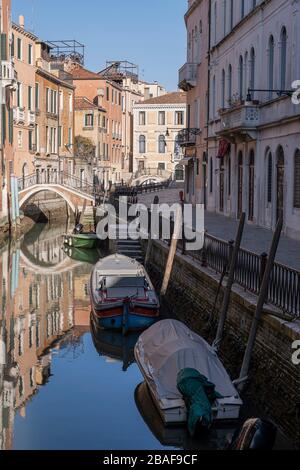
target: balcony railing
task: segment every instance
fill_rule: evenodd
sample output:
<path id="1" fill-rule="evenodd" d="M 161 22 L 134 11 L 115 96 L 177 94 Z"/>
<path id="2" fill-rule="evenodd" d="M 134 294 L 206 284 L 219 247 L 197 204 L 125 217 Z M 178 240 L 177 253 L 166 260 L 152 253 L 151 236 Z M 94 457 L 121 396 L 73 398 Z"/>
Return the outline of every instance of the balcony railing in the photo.
<path id="1" fill-rule="evenodd" d="M 13 118 L 16 123 L 25 123 L 25 112 L 23 108 L 17 107 L 13 109 Z"/>
<path id="2" fill-rule="evenodd" d="M 28 111 L 28 125 L 30 126 L 34 126 L 36 121 L 36 117 L 34 112 L 32 111 Z"/>
<path id="3" fill-rule="evenodd" d="M 178 134 L 178 144 L 182 147 L 194 146 L 196 143 L 197 135 L 201 134 L 201 129 L 191 128 L 185 128 L 187 129 L 182 129 Z"/>
<path id="4" fill-rule="evenodd" d="M 195 87 L 197 83 L 197 64 L 195 63 L 186 63 L 179 71 L 179 86 L 182 90 L 187 91 L 191 88 Z"/>
<path id="5" fill-rule="evenodd" d="M 239 105 L 241 106 L 225 109 L 220 111 L 221 120 L 220 133 L 225 133 L 229 131 L 247 130 L 251 131 L 256 129 L 260 122 L 260 110 L 258 106 L 254 105 Z"/>
<path id="6" fill-rule="evenodd" d="M 7 61 L 1 61 L 1 80 L 7 83 L 4 84 L 7 85 L 12 84 L 15 79 L 15 71 L 12 63 Z"/>

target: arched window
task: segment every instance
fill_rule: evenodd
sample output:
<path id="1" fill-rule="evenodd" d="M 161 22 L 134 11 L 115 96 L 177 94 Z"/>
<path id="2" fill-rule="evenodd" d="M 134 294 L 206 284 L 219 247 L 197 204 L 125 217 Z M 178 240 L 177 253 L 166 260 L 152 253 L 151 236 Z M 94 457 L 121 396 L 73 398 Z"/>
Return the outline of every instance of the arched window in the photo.
<path id="1" fill-rule="evenodd" d="M 287 34 L 286 29 L 287 28 L 283 27 L 281 33 L 281 47 L 280 68 L 280 85 L 282 90 L 285 90 L 286 86 L 286 69 L 287 63 L 286 65 L 287 59 Z"/>
<path id="2" fill-rule="evenodd" d="M 256 73 L 255 66 L 256 66 L 255 61 L 255 51 L 253 47 L 252 46 L 250 53 L 250 77 L 249 88 L 254 89 L 255 87 L 255 71 Z M 254 99 L 254 92 L 252 92 L 252 96 Z"/>
<path id="3" fill-rule="evenodd" d="M 139 138 L 139 153 L 141 154 L 146 153 L 146 139 L 144 135 L 141 135 Z"/>
<path id="4" fill-rule="evenodd" d="M 248 57 L 248 52 L 246 52 L 244 56 L 244 68 L 243 93 L 243 99 L 247 94 L 247 90 L 249 86 L 248 66 L 249 65 L 248 62 L 249 62 Z"/>
<path id="5" fill-rule="evenodd" d="M 255 157 L 254 150 L 250 150 L 249 161 L 249 168 L 248 185 L 249 185 L 248 189 L 249 193 L 248 204 L 248 219 L 253 222 L 254 216 L 254 202 L 255 180 Z"/>
<path id="6" fill-rule="evenodd" d="M 228 68 L 228 101 L 229 105 L 231 105 L 232 95 L 232 68 L 231 63 Z"/>
<path id="7" fill-rule="evenodd" d="M 216 114 L 216 79 L 214 75 L 212 83 L 212 111 L 212 116 L 210 117 L 214 118 Z"/>
<path id="8" fill-rule="evenodd" d="M 225 107 L 225 71 L 223 68 L 222 72 L 221 87 L 221 106 L 223 110 Z"/>
<path id="9" fill-rule="evenodd" d="M 269 55 L 268 74 L 268 87 L 270 91 L 269 94 L 269 99 L 272 99 L 273 94 L 271 90 L 275 89 L 274 88 L 274 39 L 272 35 L 269 40 Z"/>
<path id="10" fill-rule="evenodd" d="M 300 149 L 297 149 L 295 153 L 294 162 L 294 207 L 296 208 L 300 208 Z"/>
<path id="11" fill-rule="evenodd" d="M 273 157 L 271 151 L 268 152 L 267 161 L 267 201 L 268 203 L 272 203 L 273 185 Z"/>
<path id="12" fill-rule="evenodd" d="M 244 83 L 244 63 L 243 58 L 244 57 L 240 56 L 239 61 L 239 96 L 241 100 L 243 99 Z"/>
<path id="13" fill-rule="evenodd" d="M 166 144 L 165 137 L 164 135 L 160 135 L 159 137 L 158 144 L 159 149 L 159 153 L 162 154 L 166 152 Z"/>

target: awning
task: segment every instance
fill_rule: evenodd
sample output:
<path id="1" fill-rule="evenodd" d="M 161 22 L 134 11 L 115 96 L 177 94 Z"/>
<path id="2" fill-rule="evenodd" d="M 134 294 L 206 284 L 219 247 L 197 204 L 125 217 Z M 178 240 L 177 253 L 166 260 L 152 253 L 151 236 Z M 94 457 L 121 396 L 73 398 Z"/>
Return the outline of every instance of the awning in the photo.
<path id="1" fill-rule="evenodd" d="M 223 139 L 220 141 L 218 153 L 217 156 L 217 158 L 222 158 L 226 156 L 226 155 L 230 150 L 230 146 L 231 146 L 230 142 L 225 139 Z"/>
<path id="2" fill-rule="evenodd" d="M 186 157 L 180 161 L 179 164 L 186 166 L 188 166 L 190 162 L 194 160 L 194 157 Z"/>

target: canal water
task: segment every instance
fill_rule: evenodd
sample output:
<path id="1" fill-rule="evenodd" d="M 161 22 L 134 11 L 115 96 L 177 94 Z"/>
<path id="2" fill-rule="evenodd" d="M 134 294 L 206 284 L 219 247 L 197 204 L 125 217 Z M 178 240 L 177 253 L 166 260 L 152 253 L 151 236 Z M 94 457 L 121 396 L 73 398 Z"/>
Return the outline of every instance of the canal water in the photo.
<path id="1" fill-rule="evenodd" d="M 0 253 L 0 450 L 94 449 L 119 450 L 133 449 L 160 450 L 184 449 L 192 450 L 225 448 L 232 436 L 234 428 L 214 429 L 207 438 L 191 439 L 184 428 L 165 429 L 149 396 L 141 375 L 134 361 L 133 350 L 138 335 L 130 335 L 125 339 L 119 334 L 103 331 L 96 334 L 90 325 L 90 306 L 87 287 L 93 265 L 99 256 L 106 256 L 105 252 L 85 254 L 77 251 L 65 252 L 62 247 L 62 235 L 67 228 L 63 226 L 36 225 L 25 237 L 21 243 L 6 246 Z M 290 443 L 280 434 L 276 448 L 290 448 Z M 253 409 L 249 415 L 257 415 Z"/>

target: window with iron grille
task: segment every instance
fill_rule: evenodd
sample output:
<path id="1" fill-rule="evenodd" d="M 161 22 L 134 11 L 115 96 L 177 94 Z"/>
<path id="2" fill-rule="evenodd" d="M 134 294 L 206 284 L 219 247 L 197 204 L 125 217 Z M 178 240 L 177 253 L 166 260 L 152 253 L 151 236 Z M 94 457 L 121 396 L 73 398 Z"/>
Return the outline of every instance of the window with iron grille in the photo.
<path id="1" fill-rule="evenodd" d="M 295 154 L 294 161 L 294 207 L 296 208 L 300 208 L 300 150 L 298 149 L 297 149 Z"/>

